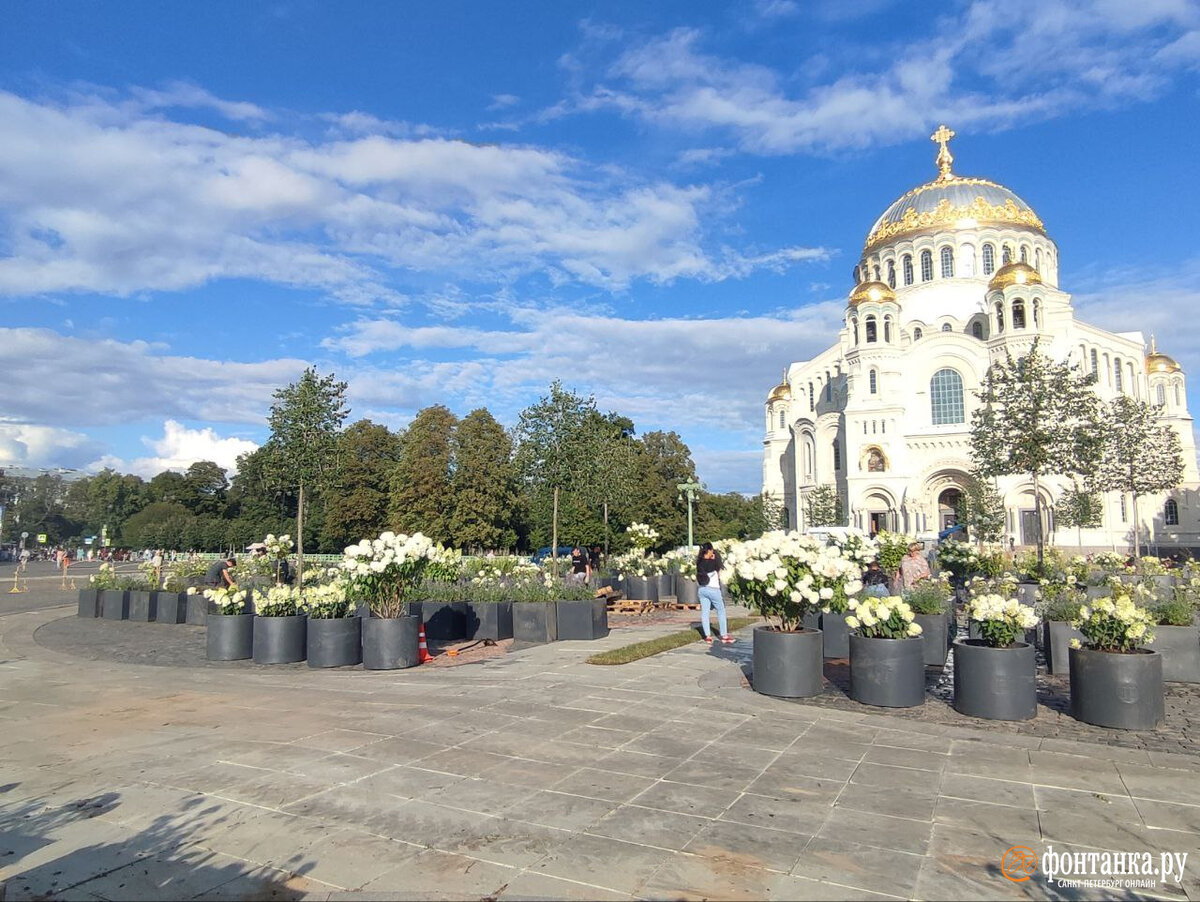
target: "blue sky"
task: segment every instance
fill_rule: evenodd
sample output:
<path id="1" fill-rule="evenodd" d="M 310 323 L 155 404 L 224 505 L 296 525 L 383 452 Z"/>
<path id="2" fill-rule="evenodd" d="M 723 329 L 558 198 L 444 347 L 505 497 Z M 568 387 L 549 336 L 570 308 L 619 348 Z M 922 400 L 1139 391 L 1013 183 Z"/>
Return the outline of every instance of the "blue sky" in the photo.
<path id="1" fill-rule="evenodd" d="M 402 427 L 420 407 L 442 402 L 461 415 L 483 405 L 508 424 L 556 378 L 648 429 L 676 429 L 688 443 L 711 490 L 758 490 L 763 399 L 787 362 L 809 357 L 833 342 L 861 243 L 874 219 L 898 195 L 935 175 L 930 132 L 943 120 L 956 130 L 956 171 L 1001 181 L 1034 206 L 1061 250 L 1060 280 L 1083 318 L 1109 328 L 1153 331 L 1190 374 L 1200 372 L 1200 210 L 1197 169 L 1200 6 L 1187 0 L 966 0 L 942 4 L 854 0 L 698 2 L 364 2 L 52 3 L 8 0 L 0 11 L 0 359 L 0 462 L 154 472 L 205 457 L 225 463 L 263 439 L 271 393 L 310 363 L 349 381 L 352 415 Z"/>

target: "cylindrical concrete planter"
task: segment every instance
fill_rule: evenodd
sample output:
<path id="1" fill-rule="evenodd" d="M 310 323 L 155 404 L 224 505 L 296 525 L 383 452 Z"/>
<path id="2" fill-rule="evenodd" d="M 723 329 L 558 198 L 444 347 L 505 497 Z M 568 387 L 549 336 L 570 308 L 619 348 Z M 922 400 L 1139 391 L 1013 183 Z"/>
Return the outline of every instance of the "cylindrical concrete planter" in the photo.
<path id="1" fill-rule="evenodd" d="M 187 609 L 186 622 L 191 625 L 198 625 L 203 626 L 207 624 L 207 617 L 216 611 L 215 605 L 200 592 L 187 595 Z"/>
<path id="2" fill-rule="evenodd" d="M 845 624 L 846 613 L 830 613 L 821 613 L 820 626 L 823 637 L 823 658 L 828 659 L 844 659 L 849 657 L 849 631 Z"/>
<path id="3" fill-rule="evenodd" d="M 657 602 L 659 598 L 657 577 L 645 577 L 630 576 L 625 580 L 628 591 L 627 596 L 630 600 L 639 600 Z"/>
<path id="4" fill-rule="evenodd" d="M 555 614 L 558 640 L 592 640 L 602 638 L 608 635 L 607 607 L 604 599 L 575 600 L 574 601 L 562 600 L 555 602 L 557 610 Z"/>
<path id="5" fill-rule="evenodd" d="M 369 670 L 387 670 L 407 668 L 418 665 L 420 661 L 418 644 L 421 621 L 418 616 L 409 615 L 396 618 L 379 618 L 373 617 L 361 618 L 362 625 L 363 667 Z"/>
<path id="6" fill-rule="evenodd" d="M 674 575 L 670 573 L 657 574 L 658 590 L 658 600 L 675 595 L 675 588 Z"/>
<path id="7" fill-rule="evenodd" d="M 180 624 L 186 622 L 188 611 L 188 596 L 182 593 L 170 592 L 157 592 L 155 621 L 159 623 Z"/>
<path id="8" fill-rule="evenodd" d="M 128 620 L 142 622 L 153 622 L 156 618 L 158 592 L 135 590 L 129 592 L 129 599 Z"/>
<path id="9" fill-rule="evenodd" d="M 557 641 L 558 637 L 557 618 L 557 605 L 553 602 L 518 602 L 513 604 L 513 623 L 514 639 L 519 642 L 542 644 Z"/>
<path id="10" fill-rule="evenodd" d="M 120 620 L 127 620 L 129 613 L 129 590 L 102 590 L 101 595 L 101 610 L 103 619 Z"/>
<path id="11" fill-rule="evenodd" d="M 886 707 L 911 707 L 923 704 L 925 695 L 924 666 L 924 645 L 920 638 L 898 639 L 868 638 L 852 634 L 849 641 L 850 679 L 850 697 L 864 704 Z"/>
<path id="12" fill-rule="evenodd" d="M 465 638 L 474 640 L 483 639 L 499 640 L 513 638 L 513 604 L 510 600 L 500 602 L 468 602 L 465 623 Z"/>
<path id="13" fill-rule="evenodd" d="M 255 615 L 251 614 L 225 615 L 221 614 L 208 614 L 207 621 L 206 656 L 208 660 L 221 661 L 244 660 L 252 657 Z"/>
<path id="14" fill-rule="evenodd" d="M 304 660 L 306 655 L 307 616 L 302 614 L 286 616 L 257 616 L 253 630 L 253 659 L 256 664 L 276 664 L 295 663 Z"/>
<path id="15" fill-rule="evenodd" d="M 423 600 L 419 604 L 427 639 L 442 641 L 453 641 L 463 639 L 466 635 L 467 602 L 439 602 Z"/>
<path id="16" fill-rule="evenodd" d="M 358 665 L 362 660 L 362 618 L 354 616 L 339 618 L 309 618 L 307 625 L 307 662 L 309 667 L 315 669 Z"/>
<path id="17" fill-rule="evenodd" d="M 1103 652 L 1088 648 L 1069 648 L 1071 704 L 1072 715 L 1078 720 L 1103 727 L 1133 730 L 1153 730 L 1165 715 L 1162 656 L 1157 652 L 1141 648 L 1130 654 Z"/>
<path id="18" fill-rule="evenodd" d="M 1032 719 L 1036 714 L 1036 659 L 1034 645 L 1020 641 L 1010 648 L 991 648 L 981 640 L 969 639 L 956 642 L 954 648 L 954 708 L 965 715 L 989 719 L 1010 721 Z"/>
<path id="19" fill-rule="evenodd" d="M 926 666 L 944 667 L 950 646 L 948 633 L 949 622 L 944 612 L 935 614 L 914 614 L 914 621 L 922 627 L 923 659 Z"/>
<path id="20" fill-rule="evenodd" d="M 80 589 L 78 596 L 78 601 L 77 616 L 87 618 L 96 618 L 100 616 L 101 609 L 100 602 L 100 591 L 96 589 Z"/>
<path id="21" fill-rule="evenodd" d="M 1044 621 L 1041 626 L 1043 637 L 1042 645 L 1049 673 L 1056 675 L 1069 675 L 1070 669 L 1069 645 L 1072 639 L 1084 640 L 1083 634 L 1065 621 Z"/>
<path id="22" fill-rule="evenodd" d="M 753 645 L 752 682 L 754 690 L 768 696 L 787 698 L 813 697 L 823 691 L 823 673 L 822 636 L 820 631 L 808 630 L 785 632 L 766 626 L 757 626 L 753 632 Z"/>
<path id="23" fill-rule="evenodd" d="M 1182 682 L 1195 683 L 1200 682 L 1200 626 L 1177 626 L 1159 625 L 1154 628 L 1155 637 L 1154 650 L 1162 656 L 1163 680 L 1171 682 Z"/>
<path id="24" fill-rule="evenodd" d="M 807 609 L 802 617 L 802 628 L 806 630 L 820 630 L 821 611 L 813 609 Z"/>
<path id="25" fill-rule="evenodd" d="M 694 580 L 681 576 L 677 576 L 675 584 L 677 602 L 683 604 L 690 604 L 694 605 L 699 603 L 698 588 L 698 583 Z"/>

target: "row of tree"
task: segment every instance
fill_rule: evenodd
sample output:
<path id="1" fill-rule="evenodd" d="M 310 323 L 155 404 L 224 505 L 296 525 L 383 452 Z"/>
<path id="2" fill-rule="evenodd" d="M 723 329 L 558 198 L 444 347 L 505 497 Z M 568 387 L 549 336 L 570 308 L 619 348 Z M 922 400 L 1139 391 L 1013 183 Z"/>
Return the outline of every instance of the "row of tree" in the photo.
<path id="1" fill-rule="evenodd" d="M 108 470 L 70 482 L 52 474 L 32 480 L 5 480 L 0 489 L 11 500 L 3 539 L 46 533 L 49 544 L 75 543 L 90 535 L 110 545 L 206 550 L 239 549 L 269 533 L 289 533 L 298 538 L 298 551 L 340 552 L 346 545 L 387 530 L 424 533 L 451 546 L 475 550 L 532 550 L 546 545 L 583 543 L 624 550 L 624 530 L 632 521 L 646 522 L 659 532 L 661 548 L 675 547 L 687 541 L 687 510 L 677 485 L 697 478 L 690 451 L 675 432 L 636 433 L 634 422 L 554 383 L 547 394 L 523 411 L 514 429 L 508 431 L 483 407 L 460 418 L 441 404 L 420 410 L 405 430 L 397 432 L 365 419 L 345 425 L 345 384 L 309 368 L 298 381 L 276 391 L 269 417 L 270 439 L 240 459 L 231 482 L 217 463 L 198 462 L 182 473 L 167 470 L 149 480 Z M 759 498 L 701 492 L 694 507 L 697 540 L 757 535 L 778 523 L 778 514 Z"/>

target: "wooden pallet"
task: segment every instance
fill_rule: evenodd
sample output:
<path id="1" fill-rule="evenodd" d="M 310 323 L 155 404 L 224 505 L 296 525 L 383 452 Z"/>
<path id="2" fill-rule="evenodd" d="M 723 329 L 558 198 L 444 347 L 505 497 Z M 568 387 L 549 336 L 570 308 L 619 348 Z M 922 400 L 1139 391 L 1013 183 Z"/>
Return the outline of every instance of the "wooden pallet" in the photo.
<path id="1" fill-rule="evenodd" d="M 660 609 L 670 611 L 699 611 L 701 606 L 697 603 L 666 602 L 657 604 Z"/>
<path id="2" fill-rule="evenodd" d="M 610 613 L 623 614 L 636 614 L 640 615 L 648 612 L 653 609 L 653 603 L 648 601 L 634 600 L 617 600 L 608 602 L 607 609 Z"/>

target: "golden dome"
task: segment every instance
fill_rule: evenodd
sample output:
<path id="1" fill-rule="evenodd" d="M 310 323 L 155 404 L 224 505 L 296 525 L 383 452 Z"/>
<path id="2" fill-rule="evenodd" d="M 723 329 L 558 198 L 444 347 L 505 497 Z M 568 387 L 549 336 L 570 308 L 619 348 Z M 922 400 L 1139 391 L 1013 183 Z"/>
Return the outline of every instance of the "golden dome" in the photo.
<path id="1" fill-rule="evenodd" d="M 1011 285 L 1027 285 L 1040 284 L 1042 279 L 1039 273 L 1026 262 L 1011 262 L 1001 266 L 994 274 L 989 282 L 988 290 L 1002 290 Z"/>
<path id="2" fill-rule="evenodd" d="M 771 390 L 768 396 L 767 402 L 771 403 L 779 401 L 792 401 L 792 395 L 790 386 L 785 380 Z"/>
<path id="3" fill-rule="evenodd" d="M 856 285 L 849 297 L 848 304 L 853 307 L 868 301 L 873 302 L 896 301 L 896 296 L 893 290 L 886 283 L 879 281 L 867 281 Z"/>
<path id="4" fill-rule="evenodd" d="M 1164 374 L 1169 374 L 1182 371 L 1180 365 L 1172 358 L 1165 354 L 1155 352 L 1147 355 L 1145 362 L 1147 374 L 1153 374 L 1157 373 Z"/>

